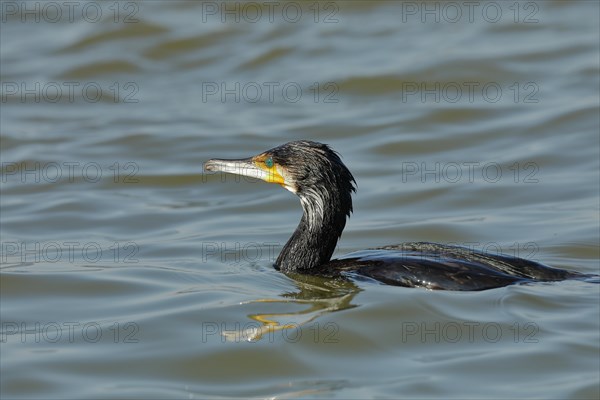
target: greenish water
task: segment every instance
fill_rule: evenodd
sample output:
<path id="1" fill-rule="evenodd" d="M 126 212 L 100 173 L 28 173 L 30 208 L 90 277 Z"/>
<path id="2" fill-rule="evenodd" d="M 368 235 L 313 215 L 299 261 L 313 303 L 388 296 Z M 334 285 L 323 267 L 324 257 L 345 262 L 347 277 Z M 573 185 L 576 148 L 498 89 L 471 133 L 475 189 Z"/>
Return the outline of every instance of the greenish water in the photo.
<path id="1" fill-rule="evenodd" d="M 203 175 L 202 163 L 211 157 L 247 157 L 292 139 L 310 139 L 328 143 L 340 153 L 358 181 L 354 210 L 335 254 L 406 241 L 436 241 L 526 257 L 558 267 L 599 274 L 600 143 L 599 6 L 595 1 L 445 3 L 441 2 L 180 2 L 0 2 L 1 153 L 0 356 L 2 398 L 595 398 L 600 397 L 600 285 L 582 282 L 521 285 L 474 293 L 437 292 L 384 286 L 366 282 L 345 283 L 279 274 L 270 266 L 302 215 L 297 198 L 276 185 L 216 174 Z"/>

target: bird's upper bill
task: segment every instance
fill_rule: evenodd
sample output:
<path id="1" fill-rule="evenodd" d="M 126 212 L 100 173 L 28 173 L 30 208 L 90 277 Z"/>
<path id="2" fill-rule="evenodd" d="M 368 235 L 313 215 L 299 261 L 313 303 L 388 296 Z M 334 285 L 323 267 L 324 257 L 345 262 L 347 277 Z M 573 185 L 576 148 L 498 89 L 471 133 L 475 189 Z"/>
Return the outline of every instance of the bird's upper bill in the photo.
<path id="1" fill-rule="evenodd" d="M 211 159 L 204 164 L 205 171 L 222 172 L 228 173 L 260 179 L 266 182 L 279 184 L 288 190 L 294 193 L 296 192 L 296 188 L 294 184 L 285 178 L 287 175 L 284 167 L 276 163 L 268 153 L 262 153 L 256 156 L 244 159 Z"/>

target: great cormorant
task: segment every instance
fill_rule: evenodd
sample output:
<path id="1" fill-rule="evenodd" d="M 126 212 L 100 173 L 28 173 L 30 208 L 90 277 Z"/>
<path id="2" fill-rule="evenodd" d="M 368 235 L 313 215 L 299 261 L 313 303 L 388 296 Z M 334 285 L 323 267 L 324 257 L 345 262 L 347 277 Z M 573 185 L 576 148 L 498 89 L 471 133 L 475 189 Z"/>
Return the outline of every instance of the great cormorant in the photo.
<path id="1" fill-rule="evenodd" d="M 390 285 L 448 290 L 481 290 L 505 286 L 516 283 L 539 281 L 559 281 L 567 279 L 584 279 L 592 276 L 546 266 L 539 263 L 511 256 L 489 254 L 462 247 L 423 242 L 407 243 L 350 253 L 339 259 L 330 260 L 338 240 L 352 211 L 352 193 L 356 191 L 354 178 L 337 153 L 327 145 L 311 141 L 294 141 L 274 148 L 250 158 L 242 159 L 212 159 L 205 163 L 205 171 L 218 171 L 257 178 L 269 182 L 279 184 L 299 197 L 303 210 L 301 221 L 277 258 L 275 267 L 285 273 L 296 273 L 320 275 L 332 277 L 366 277 Z"/>

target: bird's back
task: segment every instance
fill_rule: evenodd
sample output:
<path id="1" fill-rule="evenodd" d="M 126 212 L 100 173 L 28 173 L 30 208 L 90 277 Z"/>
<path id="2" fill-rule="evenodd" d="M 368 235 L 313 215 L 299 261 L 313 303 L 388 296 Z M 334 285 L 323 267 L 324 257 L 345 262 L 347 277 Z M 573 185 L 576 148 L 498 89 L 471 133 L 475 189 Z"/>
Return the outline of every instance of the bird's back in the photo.
<path id="1" fill-rule="evenodd" d="M 590 276 L 551 267 L 532 261 L 510 256 L 490 254 L 462 247 L 423 242 L 414 242 L 355 252 L 329 262 L 324 268 L 330 272 L 337 271 L 343 275 L 355 278 L 366 277 L 390 285 L 410 287 L 422 287 L 430 289 L 472 291 L 500 287 L 522 282 L 545 281 L 556 281 L 585 278 Z"/>

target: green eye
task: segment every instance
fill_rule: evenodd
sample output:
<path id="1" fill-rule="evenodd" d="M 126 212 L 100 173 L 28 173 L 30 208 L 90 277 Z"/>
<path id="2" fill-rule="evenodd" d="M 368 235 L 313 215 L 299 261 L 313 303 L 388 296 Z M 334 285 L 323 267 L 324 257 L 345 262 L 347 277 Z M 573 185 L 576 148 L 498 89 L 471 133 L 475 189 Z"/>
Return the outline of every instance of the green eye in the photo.
<path id="1" fill-rule="evenodd" d="M 270 156 L 269 158 L 265 160 L 265 164 L 268 168 L 272 168 L 274 164 L 272 159 Z"/>

